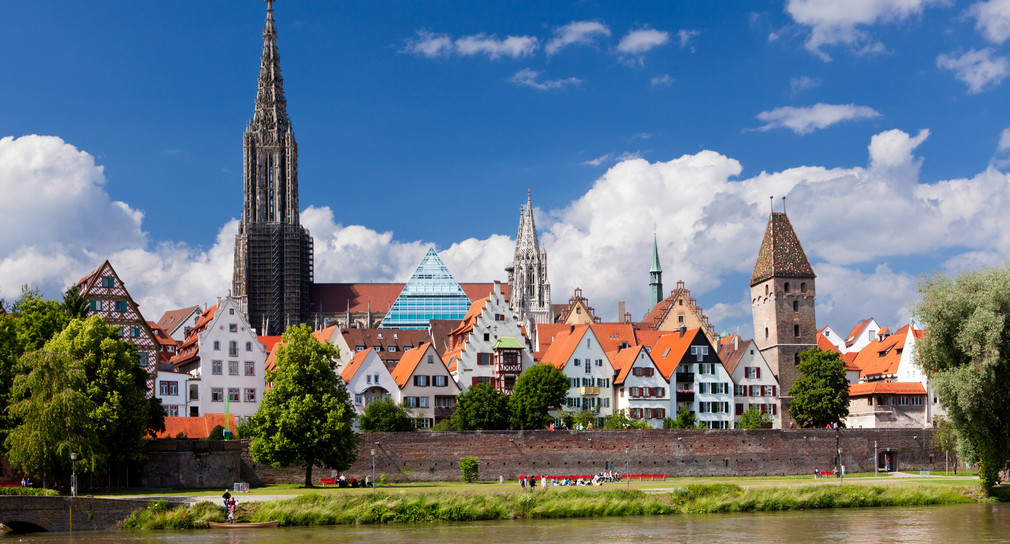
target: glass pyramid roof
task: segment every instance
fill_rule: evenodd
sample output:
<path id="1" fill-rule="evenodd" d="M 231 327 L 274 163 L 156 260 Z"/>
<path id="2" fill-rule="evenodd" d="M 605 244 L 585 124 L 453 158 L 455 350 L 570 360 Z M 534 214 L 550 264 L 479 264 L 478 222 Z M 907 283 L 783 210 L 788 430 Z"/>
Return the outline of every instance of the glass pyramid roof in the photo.
<path id="1" fill-rule="evenodd" d="M 380 324 L 380 328 L 426 329 L 431 319 L 462 320 L 472 303 L 432 247 L 427 253 Z"/>

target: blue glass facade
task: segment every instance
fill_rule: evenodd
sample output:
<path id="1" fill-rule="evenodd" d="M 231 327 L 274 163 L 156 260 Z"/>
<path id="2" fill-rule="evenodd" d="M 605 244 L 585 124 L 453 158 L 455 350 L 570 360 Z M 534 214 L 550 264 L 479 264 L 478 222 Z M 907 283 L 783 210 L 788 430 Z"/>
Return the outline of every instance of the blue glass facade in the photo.
<path id="1" fill-rule="evenodd" d="M 380 324 L 381 328 L 426 329 L 431 319 L 462 320 L 472 303 L 432 248 L 427 253 Z"/>

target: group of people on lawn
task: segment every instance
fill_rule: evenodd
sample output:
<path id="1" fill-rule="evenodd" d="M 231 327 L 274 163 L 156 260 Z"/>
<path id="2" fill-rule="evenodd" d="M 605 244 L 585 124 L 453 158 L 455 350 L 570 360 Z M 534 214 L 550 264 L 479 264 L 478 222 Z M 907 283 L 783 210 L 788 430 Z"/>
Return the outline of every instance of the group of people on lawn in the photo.
<path id="1" fill-rule="evenodd" d="M 567 476 L 559 477 L 552 477 L 544 476 L 538 477 L 534 475 L 529 477 L 521 476 L 518 478 L 521 486 L 524 490 L 529 487 L 531 491 L 535 491 L 538 480 L 542 489 L 546 489 L 548 485 L 555 486 L 580 486 L 599 485 L 610 482 L 620 482 L 622 477 L 621 472 L 607 470 L 596 474 L 589 478 L 578 477 L 576 478 L 571 478 Z M 499 481 L 503 481 L 502 477 Z"/>

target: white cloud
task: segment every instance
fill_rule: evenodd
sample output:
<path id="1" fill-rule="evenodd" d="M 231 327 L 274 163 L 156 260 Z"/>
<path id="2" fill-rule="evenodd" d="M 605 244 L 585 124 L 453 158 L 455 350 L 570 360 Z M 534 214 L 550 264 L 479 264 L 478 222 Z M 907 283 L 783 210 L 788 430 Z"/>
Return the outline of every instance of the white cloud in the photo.
<path id="1" fill-rule="evenodd" d="M 657 47 L 664 45 L 669 42 L 670 36 L 668 32 L 645 28 L 637 30 L 629 31 L 620 41 L 617 47 L 617 51 L 624 54 L 633 55 L 641 55 Z"/>
<path id="2" fill-rule="evenodd" d="M 694 30 L 680 29 L 676 34 L 677 41 L 678 41 L 681 48 L 688 47 L 692 39 L 700 34 L 700 31 Z M 692 49 L 693 52 L 693 46 Z"/>
<path id="3" fill-rule="evenodd" d="M 573 21 L 566 25 L 554 28 L 553 32 L 554 36 L 545 47 L 545 51 L 548 56 L 555 54 L 563 48 L 572 45 L 585 45 L 592 44 L 598 37 L 609 37 L 611 34 L 610 29 L 605 25 L 596 21 Z"/>
<path id="4" fill-rule="evenodd" d="M 820 78 L 813 78 L 806 76 L 798 76 L 790 79 L 790 88 L 793 95 L 797 94 L 804 91 L 818 87 L 822 84 Z"/>
<path id="5" fill-rule="evenodd" d="M 542 80 L 540 76 L 540 72 L 527 68 L 523 68 L 511 77 L 510 81 L 516 85 L 529 87 L 540 90 L 555 90 L 570 86 L 575 86 L 580 84 L 584 81 L 575 77 L 570 77 L 561 79 L 547 80 Z"/>
<path id="6" fill-rule="evenodd" d="M 619 153 L 608 153 L 587 161 L 584 161 L 580 164 L 588 166 L 598 166 L 604 163 L 617 162 L 634 159 L 642 158 L 643 155 L 641 151 L 626 151 Z M 636 137 L 648 138 L 650 135 L 639 135 Z"/>
<path id="7" fill-rule="evenodd" d="M 434 33 L 424 30 L 419 30 L 414 38 L 408 39 L 404 48 L 404 52 L 428 58 L 448 57 L 453 55 L 464 56 L 486 55 L 490 59 L 494 60 L 501 57 L 520 58 L 532 55 L 539 46 L 539 39 L 532 36 L 509 36 L 504 39 L 499 39 L 493 35 L 480 34 L 465 36 L 453 40 L 449 35 L 441 33 Z"/>
<path id="8" fill-rule="evenodd" d="M 810 33 L 805 43 L 805 47 L 824 61 L 830 61 L 830 56 L 822 50 L 823 46 L 846 45 L 859 54 L 880 53 L 885 51 L 884 45 L 873 38 L 865 28 L 874 24 L 901 22 L 913 16 L 920 14 L 924 8 L 931 4 L 947 4 L 946 0 L 787 0 L 786 12 L 799 24 L 808 27 Z"/>
<path id="9" fill-rule="evenodd" d="M 978 2 L 969 7 L 968 14 L 976 19 L 976 29 L 989 41 L 996 44 L 1001 44 L 1010 38 L 1010 0 L 990 0 L 983 2 Z"/>
<path id="10" fill-rule="evenodd" d="M 1001 133 L 998 145 L 997 151 L 1002 152 L 1010 149 L 1010 128 L 1005 128 Z"/>
<path id="11" fill-rule="evenodd" d="M 788 128 L 798 134 L 807 134 L 844 121 L 867 119 L 881 116 L 878 112 L 867 106 L 858 106 L 854 104 L 840 104 L 836 105 L 819 103 L 809 107 L 795 107 L 789 106 L 781 107 L 759 113 L 756 117 L 767 124 L 755 129 L 761 131 L 766 131 L 778 128 Z"/>
<path id="12" fill-rule="evenodd" d="M 978 51 L 972 49 L 960 56 L 943 54 L 939 55 L 936 62 L 939 68 L 947 69 L 955 72 L 955 77 L 968 85 L 968 94 L 976 94 L 998 86 L 1001 82 L 1010 72 L 1010 61 L 1005 57 L 993 56 L 994 51 L 989 47 Z"/>
<path id="13" fill-rule="evenodd" d="M 652 77 L 650 81 L 651 86 L 671 86 L 675 80 L 670 75 L 666 74 L 661 75 Z"/>

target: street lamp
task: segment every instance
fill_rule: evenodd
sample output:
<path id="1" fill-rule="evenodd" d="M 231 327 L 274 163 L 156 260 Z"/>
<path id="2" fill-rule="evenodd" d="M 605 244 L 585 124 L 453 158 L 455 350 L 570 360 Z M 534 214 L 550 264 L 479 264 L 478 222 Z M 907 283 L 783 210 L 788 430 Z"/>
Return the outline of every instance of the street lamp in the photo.
<path id="1" fill-rule="evenodd" d="M 70 456 L 72 463 L 72 470 L 71 493 L 72 497 L 76 497 L 77 492 L 76 485 L 77 487 L 76 476 L 76 467 L 77 453 L 71 451 Z"/>
<path id="2" fill-rule="evenodd" d="M 625 475 L 627 479 L 626 489 L 630 489 L 630 451 L 629 447 L 625 447 L 626 459 L 626 473 Z"/>
<path id="3" fill-rule="evenodd" d="M 837 453 L 838 453 L 839 473 L 839 480 L 841 486 L 844 478 L 844 465 L 842 462 L 842 448 L 838 448 Z"/>
<path id="4" fill-rule="evenodd" d="M 371 482 L 373 491 L 375 488 L 375 456 L 376 450 L 371 448 L 371 455 L 372 473 L 372 477 Z"/>

